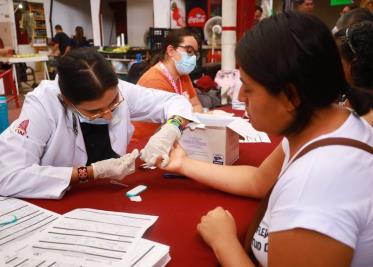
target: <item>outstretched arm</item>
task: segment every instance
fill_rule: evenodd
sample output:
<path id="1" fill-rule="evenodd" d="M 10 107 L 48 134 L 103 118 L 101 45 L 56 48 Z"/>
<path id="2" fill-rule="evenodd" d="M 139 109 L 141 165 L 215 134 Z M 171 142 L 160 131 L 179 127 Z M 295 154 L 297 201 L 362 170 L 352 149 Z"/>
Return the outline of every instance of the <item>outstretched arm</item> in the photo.
<path id="1" fill-rule="evenodd" d="M 195 112 L 201 113 L 203 110 L 202 104 L 201 103 L 197 95 L 189 99 L 189 100 L 192 105 L 194 113 Z"/>
<path id="2" fill-rule="evenodd" d="M 189 158 L 179 144 L 171 151 L 169 164 L 163 168 L 168 171 L 180 173 L 196 181 L 222 191 L 238 195 L 261 198 L 265 196 L 266 193 L 273 184 L 279 175 L 284 157 L 284 152 L 279 144 L 274 151 L 267 157 L 259 167 L 247 166 L 249 165 L 236 166 L 218 165 Z"/>

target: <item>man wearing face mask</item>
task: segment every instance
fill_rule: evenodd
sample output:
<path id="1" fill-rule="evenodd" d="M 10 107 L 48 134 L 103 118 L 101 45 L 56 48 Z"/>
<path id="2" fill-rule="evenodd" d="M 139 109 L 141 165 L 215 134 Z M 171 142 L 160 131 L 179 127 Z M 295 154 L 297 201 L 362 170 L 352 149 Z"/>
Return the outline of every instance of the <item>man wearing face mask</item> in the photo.
<path id="1" fill-rule="evenodd" d="M 195 89 L 189 76 L 196 66 L 196 63 L 199 56 L 197 39 L 188 29 L 183 28 L 171 30 L 163 42 L 160 53 L 151 60 L 150 68 L 140 77 L 138 84 L 145 87 L 154 88 L 182 95 L 188 98 L 193 107 L 193 112 L 202 112 L 203 109 Z M 159 126 L 159 123 L 134 122 L 135 130 L 134 137 L 135 139 L 153 134 Z"/>

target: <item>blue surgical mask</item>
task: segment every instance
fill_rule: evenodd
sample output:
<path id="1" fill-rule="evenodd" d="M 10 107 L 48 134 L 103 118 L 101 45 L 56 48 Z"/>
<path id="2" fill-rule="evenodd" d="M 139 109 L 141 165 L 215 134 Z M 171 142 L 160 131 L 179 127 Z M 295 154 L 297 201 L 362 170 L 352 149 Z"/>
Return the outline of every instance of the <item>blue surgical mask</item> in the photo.
<path id="1" fill-rule="evenodd" d="M 178 53 L 182 54 L 180 55 L 182 56 L 180 60 L 178 61 L 174 61 L 177 72 L 181 75 L 185 75 L 189 74 L 193 71 L 196 66 L 196 57 L 195 55 L 191 56 L 188 55 L 187 52 L 183 51 Z"/>
<path id="2" fill-rule="evenodd" d="M 103 118 L 97 118 L 93 120 L 89 120 L 81 115 L 79 113 L 78 115 L 79 120 L 81 123 L 85 123 L 97 125 L 102 125 L 109 124 L 110 122 L 110 120 L 107 120 Z"/>

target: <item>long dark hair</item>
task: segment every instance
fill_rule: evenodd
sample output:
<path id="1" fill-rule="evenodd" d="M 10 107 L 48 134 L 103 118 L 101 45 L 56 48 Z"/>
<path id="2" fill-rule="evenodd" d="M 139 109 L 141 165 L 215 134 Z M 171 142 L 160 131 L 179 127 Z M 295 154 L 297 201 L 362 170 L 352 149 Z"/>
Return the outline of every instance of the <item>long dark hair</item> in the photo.
<path id="1" fill-rule="evenodd" d="M 74 40 L 78 42 L 79 43 L 80 43 L 86 40 L 85 36 L 84 35 L 84 31 L 83 27 L 79 26 L 76 26 L 75 31 Z"/>
<path id="2" fill-rule="evenodd" d="M 341 57 L 351 64 L 351 74 L 354 86 L 358 87 L 367 88 L 373 88 L 373 21 L 366 21 L 364 22 L 356 23 L 342 30 L 344 35 L 337 37 L 340 40 L 338 41 Z"/>
<path id="3" fill-rule="evenodd" d="M 335 102 L 342 93 L 346 93 L 349 98 L 355 99 L 352 103 L 353 108 L 360 114 L 366 113 L 369 109 L 362 105 L 362 100 L 355 90 L 348 90 L 348 85 L 345 78 L 337 47 L 328 27 L 317 18 L 311 15 L 294 12 L 284 12 L 284 13 L 265 19 L 250 31 L 241 39 L 236 48 L 236 56 L 238 63 L 243 70 L 256 81 L 265 86 L 270 94 L 276 95 L 283 91 L 292 102 L 296 95 L 301 102 L 296 109 L 295 120 L 282 134 L 293 133 L 302 130 L 310 121 L 316 109 L 324 108 Z"/>
<path id="4" fill-rule="evenodd" d="M 92 48 L 78 48 L 80 49 L 73 50 L 59 60 L 57 68 L 58 78 L 58 82 L 62 95 L 76 105 L 83 101 L 95 100 L 100 98 L 104 93 L 105 91 L 118 85 L 118 79 L 111 65 L 102 55 Z"/>

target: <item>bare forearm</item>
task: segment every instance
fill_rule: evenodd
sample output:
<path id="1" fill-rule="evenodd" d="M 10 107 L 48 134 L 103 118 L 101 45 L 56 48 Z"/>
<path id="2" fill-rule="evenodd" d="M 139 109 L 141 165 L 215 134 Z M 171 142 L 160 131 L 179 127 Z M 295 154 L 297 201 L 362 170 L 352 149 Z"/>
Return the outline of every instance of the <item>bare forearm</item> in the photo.
<path id="1" fill-rule="evenodd" d="M 238 266 L 243 267 L 253 267 L 255 266 L 251 261 L 244 250 L 238 239 L 234 239 L 234 240 L 221 244 L 217 247 L 213 249 L 216 256 L 221 266 L 226 267 L 234 267 Z"/>
<path id="2" fill-rule="evenodd" d="M 193 105 L 193 111 L 198 113 L 202 113 L 203 112 L 203 108 L 201 104 L 195 104 L 197 105 Z"/>
<path id="3" fill-rule="evenodd" d="M 255 176 L 257 169 L 256 167 L 248 166 L 234 166 L 218 165 L 196 160 L 186 157 L 183 161 L 181 171 L 184 175 L 193 179 L 194 180 L 206 185 L 225 192 L 243 196 L 256 197 L 262 197 L 262 193 L 258 191 L 257 182 Z"/>
<path id="4" fill-rule="evenodd" d="M 193 111 L 199 113 L 203 112 L 203 108 L 201 103 L 198 97 L 199 96 L 194 96 L 194 97 L 190 99 L 190 100 L 191 105 L 192 103 Z"/>

